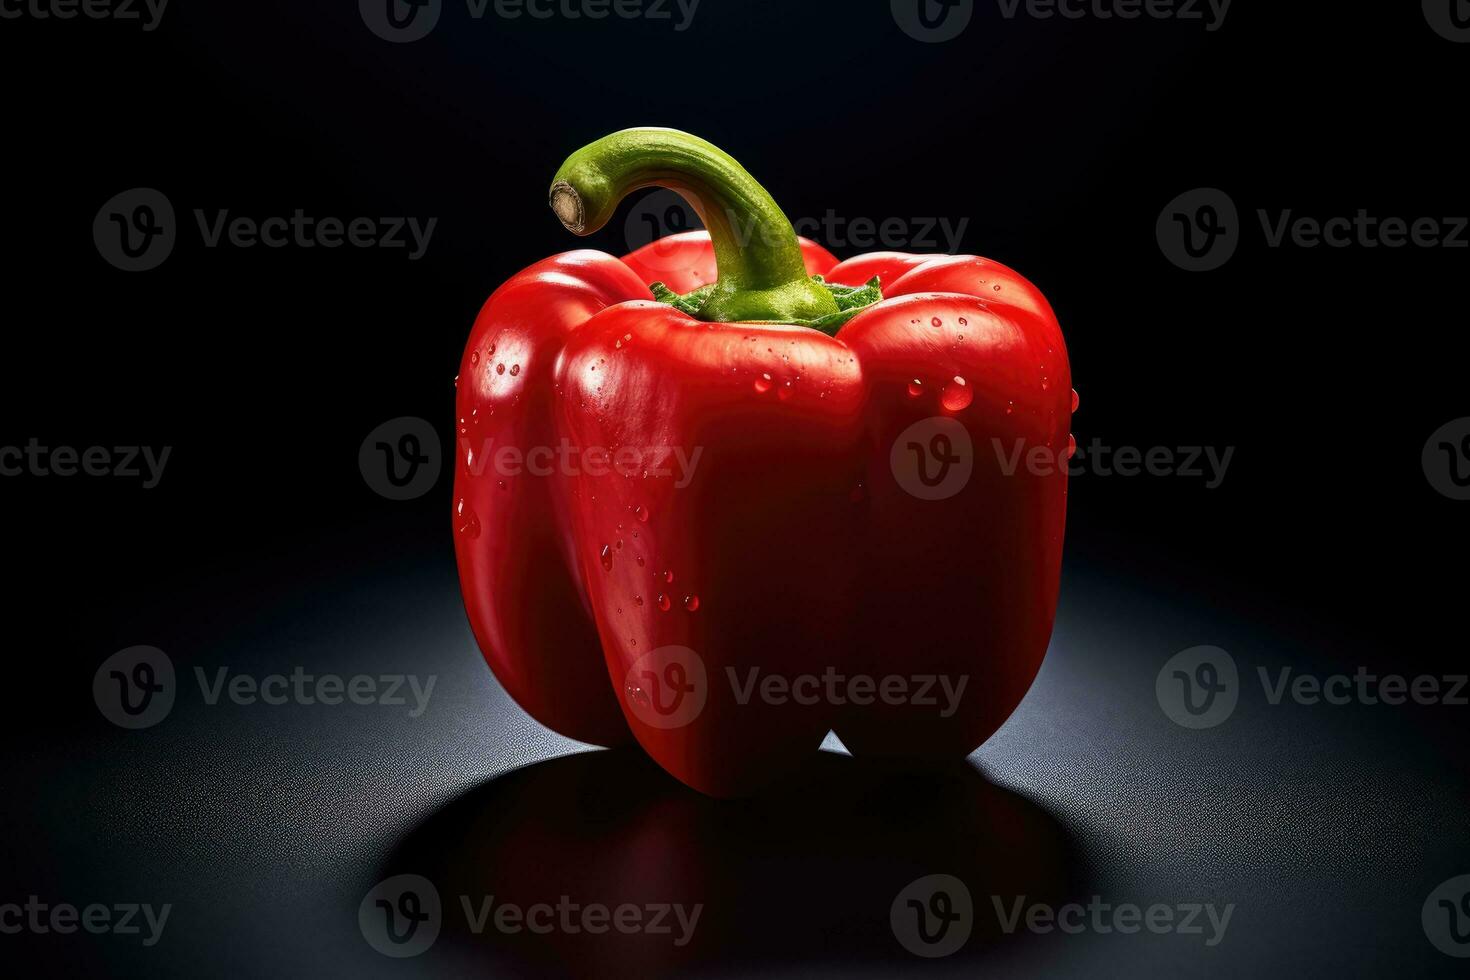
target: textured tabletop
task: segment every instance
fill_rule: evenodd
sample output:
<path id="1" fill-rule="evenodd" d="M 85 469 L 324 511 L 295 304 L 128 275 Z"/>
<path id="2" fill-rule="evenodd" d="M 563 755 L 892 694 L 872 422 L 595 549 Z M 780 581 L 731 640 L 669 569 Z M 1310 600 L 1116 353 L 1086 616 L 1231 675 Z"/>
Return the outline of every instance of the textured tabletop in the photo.
<path id="1" fill-rule="evenodd" d="M 127 732 L 98 719 L 82 734 L 18 761 L 9 820 L 48 843 L 44 873 L 35 853 L 9 855 L 22 881 L 46 874 L 51 895 L 86 894 L 173 907 L 156 944 L 113 936 L 62 943 L 31 935 L 60 973 L 73 966 L 164 976 L 309 975 L 330 969 L 378 976 L 713 973 L 895 973 L 917 965 L 892 911 L 901 891 L 934 874 L 961 881 L 962 946 L 925 966 L 958 974 L 1003 965 L 1009 975 L 1257 975 L 1370 976 L 1410 963 L 1423 975 L 1449 974 L 1462 965 L 1430 945 L 1420 911 L 1436 885 L 1470 868 L 1463 782 L 1407 714 L 1381 708 L 1272 703 L 1258 677 L 1290 659 L 1301 672 L 1304 650 L 1262 626 L 1070 567 L 1053 645 L 1037 683 L 1010 722 L 966 763 L 930 772 L 854 760 L 831 738 L 796 784 L 762 800 L 722 804 L 686 790 L 631 751 L 598 751 L 544 731 L 504 696 L 473 645 L 447 561 L 393 562 L 233 617 L 204 618 L 170 651 L 179 689 L 170 715 L 149 729 Z M 1238 704 L 1223 722 L 1197 730 L 1174 723 L 1162 707 L 1154 681 L 1172 655 L 1203 643 L 1228 650 L 1239 674 Z M 406 873 L 429 880 L 441 903 L 433 942 L 415 958 L 388 958 L 373 949 L 358 908 L 377 883 Z M 245 703 L 218 686 L 222 677 L 284 675 L 413 675 L 398 704 Z M 561 904 L 552 935 L 495 926 L 494 910 Z M 636 905 L 649 929 L 582 929 L 585 908 Z"/>

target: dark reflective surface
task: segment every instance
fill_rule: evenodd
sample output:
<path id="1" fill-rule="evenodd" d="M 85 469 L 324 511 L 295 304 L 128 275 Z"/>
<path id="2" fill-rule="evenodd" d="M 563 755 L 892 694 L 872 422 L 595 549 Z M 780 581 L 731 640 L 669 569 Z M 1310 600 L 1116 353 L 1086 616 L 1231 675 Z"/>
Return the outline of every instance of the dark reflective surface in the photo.
<path id="1" fill-rule="evenodd" d="M 1083 891 L 1071 838 L 1050 814 L 1016 794 L 995 786 L 967 764 L 916 772 L 823 752 L 789 784 L 760 799 L 730 802 L 709 799 L 672 780 L 634 749 L 567 756 L 527 767 L 481 785 L 428 818 L 401 842 L 381 874 L 423 874 L 438 888 L 445 913 L 438 945 L 456 947 L 489 966 L 534 972 L 653 974 L 721 969 L 883 967 L 924 965 L 895 940 L 889 909 L 906 885 L 929 874 L 950 874 L 966 884 L 974 904 L 973 931 L 963 950 L 944 961 L 953 968 L 1025 937 L 1003 935 L 989 896 L 1024 896 L 1056 901 Z M 682 928 L 671 911 L 669 935 L 610 930 L 603 934 L 505 932 L 494 927 L 494 912 L 503 902 L 522 907 L 568 901 L 582 905 L 703 906 L 695 927 L 681 946 Z M 490 922 L 476 930 L 462 901 L 479 917 L 488 896 L 494 896 Z"/>

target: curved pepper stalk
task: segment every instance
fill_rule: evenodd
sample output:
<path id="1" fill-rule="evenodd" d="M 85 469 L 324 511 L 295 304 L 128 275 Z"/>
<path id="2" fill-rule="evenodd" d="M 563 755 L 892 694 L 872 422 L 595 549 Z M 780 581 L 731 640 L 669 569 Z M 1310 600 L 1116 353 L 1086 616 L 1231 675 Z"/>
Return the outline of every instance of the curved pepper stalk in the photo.
<path id="1" fill-rule="evenodd" d="M 647 128 L 622 131 L 599 140 L 573 154 L 557 173 L 550 191 L 550 204 L 560 220 L 572 233 L 585 236 L 603 228 L 623 198 L 633 191 L 652 186 L 668 187 L 686 198 L 708 230 L 719 268 L 719 280 L 699 305 L 698 319 L 716 322 L 759 321 L 798 323 L 840 313 L 832 294 L 810 279 L 793 226 L 772 198 L 732 157 L 704 140 L 675 130 Z"/>

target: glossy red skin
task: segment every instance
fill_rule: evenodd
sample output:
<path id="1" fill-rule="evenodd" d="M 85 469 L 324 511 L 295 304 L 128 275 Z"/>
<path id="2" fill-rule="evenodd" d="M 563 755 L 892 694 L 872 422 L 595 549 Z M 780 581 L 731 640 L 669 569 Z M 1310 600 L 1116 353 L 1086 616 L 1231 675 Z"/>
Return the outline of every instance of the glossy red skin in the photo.
<path id="1" fill-rule="evenodd" d="M 624 301 L 653 299 L 646 284 L 661 279 L 682 292 L 714 280 L 715 261 L 706 234 L 695 233 L 662 239 L 641 250 L 630 266 L 600 252 L 578 251 L 552 257 L 529 267 L 497 289 L 482 308 L 470 335 L 456 384 L 455 546 L 463 596 L 473 632 L 493 672 L 514 700 L 541 724 L 573 739 L 610 747 L 632 741 L 615 689 L 607 684 L 604 659 L 577 554 L 569 502 L 575 489 L 564 475 L 538 476 L 495 466 L 494 453 L 506 446 L 524 454 L 537 447 L 561 445 L 554 417 L 557 360 L 566 337 L 600 310 Z M 803 242 L 813 272 L 830 268 L 837 260 L 815 243 Z"/>
<path id="2" fill-rule="evenodd" d="M 853 754 L 960 758 L 987 740 L 1014 711 L 1036 676 L 1048 646 L 1057 602 L 1065 521 L 1072 385 L 1062 334 L 1045 297 L 1015 271 L 978 257 L 869 255 L 850 260 L 830 271 L 830 280 L 850 285 L 881 275 L 886 301 L 850 322 L 838 336 L 857 354 L 869 391 L 864 422 L 870 443 L 868 498 L 861 537 L 862 600 L 857 607 L 856 653 L 850 669 L 876 677 L 934 675 L 969 679 L 957 712 L 945 719 L 933 705 L 882 703 L 843 711 L 833 728 Z M 960 420 L 972 439 L 975 463 L 971 479 L 957 495 L 943 500 L 921 500 L 902 490 L 887 462 L 893 441 L 911 423 L 937 415 Z M 940 392 L 955 376 L 964 378 L 973 401 L 958 412 L 944 409 Z M 1006 467 L 1019 444 L 1047 449 L 1041 465 Z M 918 397 L 909 395 L 912 380 L 923 382 Z"/>
<path id="3" fill-rule="evenodd" d="M 855 753 L 963 757 L 987 739 L 1019 703 L 1041 664 L 1055 612 L 1065 512 L 1066 470 L 1005 473 L 990 439 L 1065 453 L 1070 423 L 1070 375 L 1059 327 L 1045 299 L 1017 273 L 979 258 L 874 254 L 839 263 L 820 246 L 803 242 L 809 271 L 853 286 L 881 275 L 886 300 L 851 320 L 835 338 L 798 326 L 702 323 L 652 299 L 645 284 L 658 279 L 682 293 L 715 279 L 714 255 L 703 232 L 655 242 L 623 260 L 586 250 L 550 258 L 520 274 L 491 296 L 474 327 L 460 372 L 457 415 L 472 444 L 623 448 L 679 447 L 696 465 L 664 475 L 617 469 L 542 477 L 473 470 L 462 443 L 456 465 L 456 549 L 470 622 L 496 676 L 533 718 L 570 737 L 607 746 L 632 735 L 660 765 L 687 784 L 715 796 L 741 796 L 782 775 L 833 728 Z M 943 719 L 937 707 L 740 702 L 730 677 L 821 675 L 830 667 L 846 676 L 948 674 L 969 679 L 959 711 Z M 975 471 L 965 488 L 948 500 L 924 501 L 908 495 L 891 475 L 889 453 L 895 436 L 914 421 L 936 416 L 957 418 L 974 442 Z M 680 728 L 652 727 L 632 708 L 629 672 L 648 651 L 673 645 L 695 650 L 707 670 L 707 703 Z M 973 398 L 967 407 L 951 412 L 940 405 L 941 389 L 958 375 Z"/>

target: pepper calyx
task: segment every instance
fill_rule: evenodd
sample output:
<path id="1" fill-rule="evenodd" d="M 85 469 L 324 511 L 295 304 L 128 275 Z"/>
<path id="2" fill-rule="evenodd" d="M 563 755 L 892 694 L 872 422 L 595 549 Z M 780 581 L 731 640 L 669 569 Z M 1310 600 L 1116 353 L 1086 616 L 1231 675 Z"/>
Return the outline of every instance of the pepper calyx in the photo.
<path id="1" fill-rule="evenodd" d="M 876 276 L 861 286 L 849 286 L 827 282 L 822 275 L 810 276 L 811 281 L 828 292 L 836 303 L 838 312 L 815 318 L 784 321 L 755 320 L 748 322 L 765 323 L 783 323 L 812 328 L 833 337 L 849 321 L 868 308 L 883 300 L 880 278 Z M 680 295 L 661 282 L 655 282 L 649 287 L 655 299 L 697 319 L 700 310 L 715 288 L 715 284 L 710 284 Z"/>

